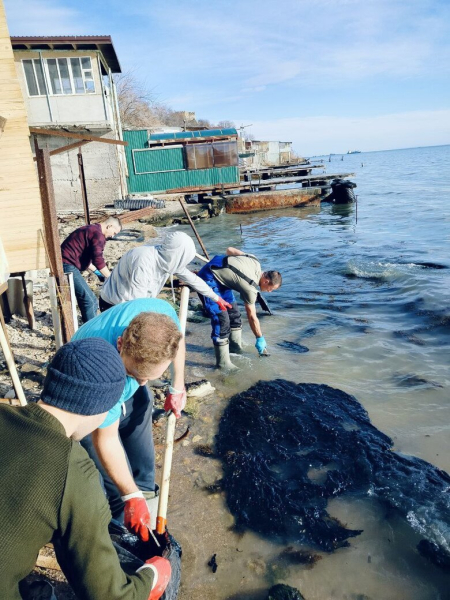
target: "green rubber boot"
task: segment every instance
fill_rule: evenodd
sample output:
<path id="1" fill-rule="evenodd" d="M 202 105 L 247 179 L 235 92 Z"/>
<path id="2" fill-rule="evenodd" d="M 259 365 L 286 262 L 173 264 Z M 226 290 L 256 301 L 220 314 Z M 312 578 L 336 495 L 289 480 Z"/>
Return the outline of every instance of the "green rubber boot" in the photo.
<path id="1" fill-rule="evenodd" d="M 237 354 L 242 354 L 243 351 L 242 346 L 242 328 L 238 328 L 236 329 L 231 329 L 229 341 L 229 352 Z"/>
<path id="2" fill-rule="evenodd" d="M 231 371 L 231 370 L 235 370 L 238 368 L 231 362 L 229 354 L 230 347 L 227 339 L 225 343 L 218 344 L 214 344 L 214 347 L 216 359 L 216 367 L 220 369 Z"/>

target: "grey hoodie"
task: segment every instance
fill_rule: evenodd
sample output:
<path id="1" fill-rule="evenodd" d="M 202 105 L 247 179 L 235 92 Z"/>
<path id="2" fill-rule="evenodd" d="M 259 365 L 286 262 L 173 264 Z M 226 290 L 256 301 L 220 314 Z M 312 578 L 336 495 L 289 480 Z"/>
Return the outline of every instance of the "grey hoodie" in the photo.
<path id="1" fill-rule="evenodd" d="M 101 295 L 102 299 L 111 304 L 117 304 L 138 298 L 157 297 L 169 276 L 176 275 L 193 289 L 203 295 L 217 301 L 218 297 L 212 289 L 201 279 L 185 267 L 194 259 L 196 252 L 193 240 L 186 234 L 182 232 L 172 232 L 167 234 L 162 244 L 156 246 L 144 245 L 131 249 L 123 255 L 102 288 Z"/>

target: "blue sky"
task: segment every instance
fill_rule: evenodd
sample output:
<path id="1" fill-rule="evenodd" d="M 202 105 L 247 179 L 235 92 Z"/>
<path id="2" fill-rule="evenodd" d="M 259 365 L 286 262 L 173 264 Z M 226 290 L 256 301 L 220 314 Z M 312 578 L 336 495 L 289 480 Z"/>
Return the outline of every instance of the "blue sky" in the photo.
<path id="1" fill-rule="evenodd" d="M 358 149 L 365 151 L 450 143 L 450 0 L 162 0 L 4 0 L 11 35 L 111 35 L 123 70 L 135 69 L 136 76 L 146 83 L 159 100 L 178 110 L 194 110 L 197 115 L 215 122 L 228 118 L 238 125 L 253 124 L 247 129 L 258 139 L 293 141 L 298 154 L 309 155 Z"/>

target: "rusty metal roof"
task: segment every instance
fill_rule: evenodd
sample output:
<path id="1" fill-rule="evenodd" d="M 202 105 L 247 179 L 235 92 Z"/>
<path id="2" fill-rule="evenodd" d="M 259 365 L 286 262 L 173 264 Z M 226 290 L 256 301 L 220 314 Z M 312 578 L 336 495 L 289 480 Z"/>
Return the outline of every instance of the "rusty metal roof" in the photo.
<path id="1" fill-rule="evenodd" d="M 101 52 L 106 63 L 113 73 L 121 73 L 121 67 L 112 41 L 111 36 L 11 36 L 11 43 L 14 50 L 97 50 Z"/>

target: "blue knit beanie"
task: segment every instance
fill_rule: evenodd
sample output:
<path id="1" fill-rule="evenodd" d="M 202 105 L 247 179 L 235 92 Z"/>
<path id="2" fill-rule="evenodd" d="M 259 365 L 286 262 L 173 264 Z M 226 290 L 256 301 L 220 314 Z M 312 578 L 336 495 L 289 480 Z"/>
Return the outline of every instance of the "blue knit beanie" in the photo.
<path id="1" fill-rule="evenodd" d="M 59 349 L 48 368 L 41 395 L 42 401 L 48 404 L 75 414 L 84 415 L 96 415 L 109 411 L 118 401 L 124 389 L 126 378 L 126 372 L 119 354 L 113 345 L 100 338 L 86 338 L 67 343 Z"/>

